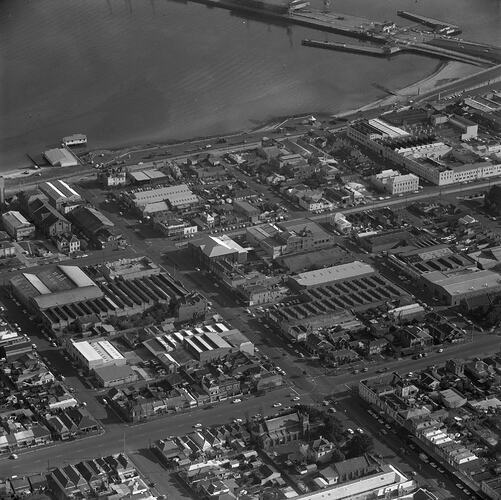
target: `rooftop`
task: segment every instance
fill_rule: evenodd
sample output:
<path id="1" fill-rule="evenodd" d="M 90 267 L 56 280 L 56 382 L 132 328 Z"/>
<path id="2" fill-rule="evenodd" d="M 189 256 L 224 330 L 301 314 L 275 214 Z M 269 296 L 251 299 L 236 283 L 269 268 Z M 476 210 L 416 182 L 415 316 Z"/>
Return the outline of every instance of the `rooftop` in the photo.
<path id="1" fill-rule="evenodd" d="M 453 274 L 446 274 L 440 271 L 427 272 L 422 276 L 428 281 L 441 287 L 452 296 L 459 295 L 474 291 L 479 291 L 483 290 L 487 292 L 495 290 L 501 292 L 501 276 L 497 273 L 487 270 L 481 270 L 477 271 L 464 271 Z"/>
<path id="2" fill-rule="evenodd" d="M 320 285 L 327 283 L 344 280 L 355 277 L 372 274 L 376 271 L 370 265 L 360 261 L 355 261 L 348 263 L 298 274 L 292 278 L 299 286 L 306 287 Z"/>

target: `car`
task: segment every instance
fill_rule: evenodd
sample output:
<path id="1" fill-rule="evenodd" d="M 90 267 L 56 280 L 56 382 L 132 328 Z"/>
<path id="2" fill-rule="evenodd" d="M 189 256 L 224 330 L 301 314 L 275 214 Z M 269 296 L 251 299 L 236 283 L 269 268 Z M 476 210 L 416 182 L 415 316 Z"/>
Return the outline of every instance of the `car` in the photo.
<path id="1" fill-rule="evenodd" d="M 438 353 L 442 353 L 444 350 L 445 349 L 442 348 L 438 349 Z"/>
<path id="2" fill-rule="evenodd" d="M 388 433 L 385 429 L 381 429 L 381 433 L 384 435 L 387 435 Z"/>
<path id="3" fill-rule="evenodd" d="M 202 427 L 202 424 L 201 423 L 197 423 L 192 426 L 192 427 L 196 429 L 197 429 Z"/>
<path id="4" fill-rule="evenodd" d="M 16 453 L 12 453 L 9 457 L 9 459 L 13 460 L 17 460 L 19 457 Z M 12 477 L 14 477 L 13 475 Z"/>
<path id="5" fill-rule="evenodd" d="M 380 424 L 384 424 L 384 421 L 380 418 L 377 419 L 377 420 Z"/>
<path id="6" fill-rule="evenodd" d="M 53 347 L 57 347 L 57 346 L 56 342 L 52 341 L 51 343 L 50 341 L 50 345 Z"/>
<path id="7" fill-rule="evenodd" d="M 235 418 L 234 420 L 233 418 L 233 423 L 242 423 L 243 421 L 243 419 L 239 418 Z"/>
<path id="8" fill-rule="evenodd" d="M 278 408 L 282 406 L 283 405 L 279 402 L 277 402 L 272 405 L 274 408 Z"/>
<path id="9" fill-rule="evenodd" d="M 296 396 L 292 398 L 292 401 L 299 401 L 301 398 L 298 396 Z"/>
<path id="10" fill-rule="evenodd" d="M 391 430 L 391 426 L 389 424 L 385 424 L 385 428 L 389 430 Z"/>
<path id="11" fill-rule="evenodd" d="M 364 434 L 364 430 L 361 428 L 357 428 L 357 430 L 360 434 Z"/>
<path id="12" fill-rule="evenodd" d="M 232 403 L 235 404 L 241 403 L 243 401 L 239 398 L 237 398 L 233 400 Z"/>
<path id="13" fill-rule="evenodd" d="M 350 435 L 354 435 L 356 433 L 352 430 L 354 429 L 348 428 L 346 429 L 347 431 Z"/>

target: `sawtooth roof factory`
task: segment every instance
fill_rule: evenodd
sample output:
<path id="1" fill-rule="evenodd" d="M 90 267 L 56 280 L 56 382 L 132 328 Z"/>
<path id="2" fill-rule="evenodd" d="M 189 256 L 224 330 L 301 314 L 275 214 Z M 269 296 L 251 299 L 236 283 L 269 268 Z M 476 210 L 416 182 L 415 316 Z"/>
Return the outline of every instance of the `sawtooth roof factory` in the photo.
<path id="1" fill-rule="evenodd" d="M 183 308 L 193 309 L 195 315 L 200 307 L 205 313 L 205 304 L 201 301 L 193 301 L 189 292 L 179 285 L 166 273 L 159 272 L 161 268 L 144 265 L 144 258 L 139 258 L 140 264 L 134 266 L 132 260 L 114 266 L 115 277 L 103 274 L 98 266 L 89 268 L 85 271 L 76 266 L 66 266 L 60 265 L 48 267 L 36 273 L 21 273 L 10 279 L 10 286 L 12 294 L 31 311 L 40 315 L 43 323 L 55 330 L 62 330 L 72 324 L 91 324 L 111 316 L 128 316 L 142 312 L 160 303 L 174 305 L 175 313 L 179 315 L 187 313 Z M 132 265 L 134 273 L 125 272 L 130 271 Z M 120 267 L 125 268 L 124 272 L 120 272 Z"/>

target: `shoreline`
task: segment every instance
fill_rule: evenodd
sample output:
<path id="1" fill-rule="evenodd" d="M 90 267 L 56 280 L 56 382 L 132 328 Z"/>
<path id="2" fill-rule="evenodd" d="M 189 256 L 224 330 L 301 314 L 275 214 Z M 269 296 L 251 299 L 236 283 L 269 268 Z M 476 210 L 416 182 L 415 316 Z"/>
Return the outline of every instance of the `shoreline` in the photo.
<path id="1" fill-rule="evenodd" d="M 442 80 L 448 80 L 444 83 L 449 83 L 475 73 L 478 69 L 473 66 L 454 61 L 443 61 L 438 63 L 434 70 L 429 74 L 418 80 L 404 87 L 394 91 L 395 95 L 386 96 L 356 108 L 340 112 L 330 112 L 320 111 L 307 113 L 303 112 L 288 116 L 274 117 L 263 121 L 252 128 L 238 131 L 232 131 L 226 134 L 221 134 L 220 137 L 226 137 L 256 132 L 267 127 L 271 128 L 274 124 L 299 117 L 315 115 L 323 117 L 343 117 L 370 110 L 378 107 L 390 105 L 405 101 L 412 97 L 428 92 L 440 86 Z M 192 137 L 184 139 L 176 139 L 163 143 L 129 143 L 91 150 L 88 151 L 108 151 L 119 152 L 125 150 L 133 150 L 140 147 L 162 145 L 173 145 L 211 139 L 217 135 Z M 40 173 L 44 173 L 48 171 L 52 171 L 53 167 L 45 167 L 35 170 L 29 170 L 34 167 L 26 165 L 0 172 L 0 176 L 7 180 L 29 179 Z"/>

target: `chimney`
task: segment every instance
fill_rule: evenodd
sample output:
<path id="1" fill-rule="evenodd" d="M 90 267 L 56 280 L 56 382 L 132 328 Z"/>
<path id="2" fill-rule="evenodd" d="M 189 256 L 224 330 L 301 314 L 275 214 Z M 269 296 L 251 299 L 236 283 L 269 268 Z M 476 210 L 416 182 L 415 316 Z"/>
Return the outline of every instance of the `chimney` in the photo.
<path id="1" fill-rule="evenodd" d="M 0 207 L 4 207 L 3 206 L 5 203 L 5 180 L 3 176 L 0 176 Z"/>

